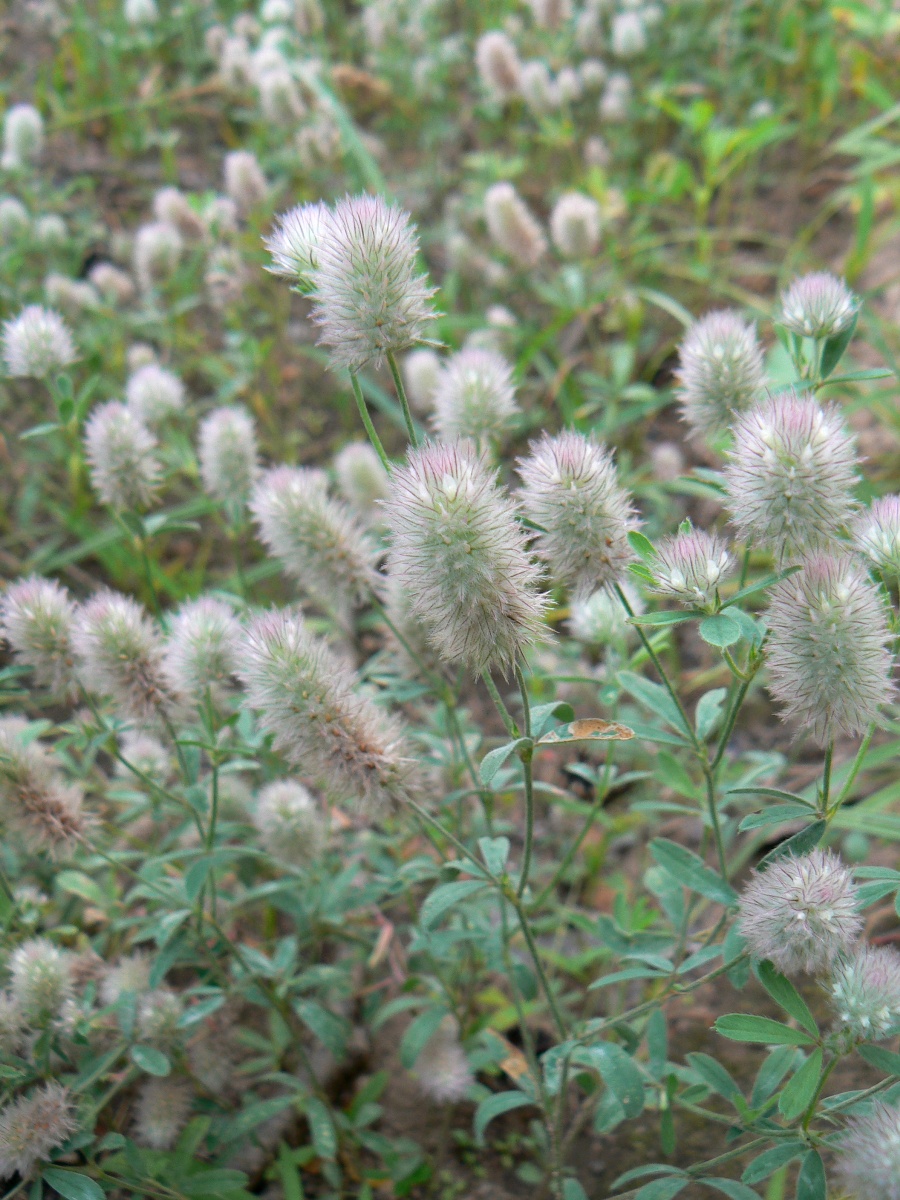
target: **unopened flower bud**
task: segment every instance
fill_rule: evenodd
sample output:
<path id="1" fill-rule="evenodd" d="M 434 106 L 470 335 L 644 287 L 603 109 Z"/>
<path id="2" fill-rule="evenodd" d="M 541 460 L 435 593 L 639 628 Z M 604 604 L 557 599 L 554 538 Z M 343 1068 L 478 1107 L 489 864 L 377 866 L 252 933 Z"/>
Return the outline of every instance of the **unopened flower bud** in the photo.
<path id="1" fill-rule="evenodd" d="M 656 547 L 656 554 L 649 566 L 655 580 L 650 588 L 658 594 L 670 597 L 687 607 L 711 612 L 716 606 L 718 599 L 718 588 L 731 566 L 731 558 L 724 544 L 717 536 L 693 528 L 661 541 Z"/>

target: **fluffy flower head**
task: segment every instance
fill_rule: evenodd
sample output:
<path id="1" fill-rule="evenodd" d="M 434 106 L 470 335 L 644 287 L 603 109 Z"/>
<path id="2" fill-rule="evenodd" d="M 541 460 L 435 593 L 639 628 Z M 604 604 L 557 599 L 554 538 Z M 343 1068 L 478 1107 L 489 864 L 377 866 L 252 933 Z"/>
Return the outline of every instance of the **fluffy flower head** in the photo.
<path id="1" fill-rule="evenodd" d="M 41 1027 L 58 1015 L 71 993 L 72 987 L 67 956 L 46 938 L 38 937 L 22 943 L 14 952 L 10 960 L 11 993 L 28 1024 L 33 1028 Z"/>
<path id="2" fill-rule="evenodd" d="M 550 215 L 550 229 L 553 242 L 560 254 L 569 259 L 587 259 L 596 254 L 599 244 L 601 219 L 600 208 L 594 199 L 580 192 L 566 192 L 557 201 Z"/>
<path id="3" fill-rule="evenodd" d="M 53 1081 L 41 1086 L 10 1104 L 0 1112 L 0 1178 L 8 1179 L 17 1172 L 24 1178 L 29 1177 L 38 1162 L 47 1158 L 53 1149 L 63 1144 L 78 1127 L 70 1092 Z"/>
<path id="4" fill-rule="evenodd" d="M 855 1041 L 880 1040 L 890 1035 L 900 1022 L 900 953 L 889 947 L 863 945 L 848 957 L 840 960 L 835 966 L 831 981 L 832 1003 L 837 1015 L 840 1027 L 848 1032 Z"/>
<path id="5" fill-rule="evenodd" d="M 131 408 L 117 402 L 109 402 L 93 410 L 85 426 L 84 442 L 92 486 L 102 501 L 114 508 L 138 510 L 147 508 L 155 497 L 161 476 L 161 467 L 155 453 L 157 440 Z"/>
<path id="6" fill-rule="evenodd" d="M 418 413 L 427 413 L 432 409 L 438 380 L 442 366 L 440 356 L 431 347 L 420 347 L 406 355 L 402 364 L 403 378 L 411 405 Z"/>
<path id="7" fill-rule="evenodd" d="M 848 328 L 858 312 L 860 302 L 843 281 L 828 272 L 815 272 L 796 279 L 781 296 L 781 311 L 779 322 L 798 336 L 819 339 L 832 337 Z"/>
<path id="8" fill-rule="evenodd" d="M 858 1200 L 900 1200 L 900 1107 L 876 1100 L 870 1112 L 849 1120 L 846 1133 L 840 1144 L 838 1168 L 844 1184 Z"/>
<path id="9" fill-rule="evenodd" d="M 514 44 L 505 32 L 498 30 L 493 30 L 482 34 L 476 46 L 475 58 L 478 74 L 482 84 L 491 97 L 501 103 L 515 97 L 519 91 L 521 79 L 521 64 Z"/>
<path id="10" fill-rule="evenodd" d="M 730 568 L 731 558 L 721 539 L 704 531 L 691 528 L 661 541 L 656 548 L 657 554 L 650 567 L 655 579 L 651 589 L 661 595 L 669 596 L 689 608 L 708 610 L 715 606 L 719 586 Z"/>
<path id="11" fill-rule="evenodd" d="M 434 424 L 441 441 L 451 441 L 457 438 L 470 438 L 479 443 L 497 437 L 507 429 L 518 413 L 511 368 L 503 356 L 491 349 L 463 348 L 447 360 L 438 377 L 434 397 Z"/>
<path id="12" fill-rule="evenodd" d="M 246 215 L 251 212 L 265 200 L 268 192 L 268 184 L 256 157 L 252 152 L 237 150 L 226 155 L 223 164 L 223 171 L 225 190 L 230 198 L 234 201 L 240 213 Z"/>
<path id="13" fill-rule="evenodd" d="M 762 388 L 764 380 L 763 354 L 753 324 L 744 321 L 740 314 L 727 310 L 709 313 L 691 326 L 680 346 L 676 394 L 680 402 L 683 418 L 696 435 L 705 436 L 723 432 L 739 413 L 747 409 Z"/>
<path id="14" fill-rule="evenodd" d="M 176 374 L 155 363 L 150 363 L 140 367 L 131 374 L 126 384 L 126 400 L 128 409 L 141 421 L 152 426 L 184 408 L 185 398 L 184 384 Z"/>
<path id="15" fill-rule="evenodd" d="M 895 575 L 900 573 L 900 496 L 890 495 L 874 500 L 869 508 L 860 513 L 854 524 L 853 534 L 856 548 L 879 569 Z"/>
<path id="16" fill-rule="evenodd" d="M 3 123 L 3 152 L 0 164 L 6 170 L 18 170 L 39 157 L 44 144 L 44 124 L 40 113 L 34 106 L 26 104 L 18 104 L 13 106 L 6 112 Z"/>
<path id="17" fill-rule="evenodd" d="M 138 1144 L 157 1150 L 171 1149 L 187 1122 L 193 1105 L 193 1093 L 189 1084 L 183 1080 L 168 1077 L 147 1079 L 141 1086 L 135 1108 L 135 1138 Z"/>
<path id="18" fill-rule="evenodd" d="M 165 668 L 174 690 L 200 705 L 207 691 L 219 701 L 226 695 L 237 668 L 241 631 L 239 623 L 228 605 L 210 596 L 204 596 L 182 605 L 172 620 L 166 647 Z"/>
<path id="19" fill-rule="evenodd" d="M 416 1074 L 422 1091 L 434 1101 L 444 1104 L 453 1103 L 465 1098 L 474 1081 L 474 1076 L 459 1037 L 459 1030 L 455 1018 L 447 1015 L 426 1044 L 416 1062 Z"/>
<path id="20" fill-rule="evenodd" d="M 533 268 L 543 256 L 547 247 L 546 240 L 539 224 L 512 184 L 507 182 L 499 182 L 488 189 L 484 199 L 484 215 L 490 237 L 497 247 L 523 268 Z"/>
<path id="21" fill-rule="evenodd" d="M 74 692 L 73 665 L 74 661 L 71 638 L 75 609 L 67 591 L 54 581 L 31 576 L 9 585 L 0 603 L 0 631 L 19 661 L 31 667 L 36 682 L 60 697 Z"/>
<path id="22" fill-rule="evenodd" d="M 253 815 L 253 821 L 260 834 L 262 843 L 276 859 L 295 865 L 303 865 L 316 860 L 324 848 L 328 833 L 326 818 L 322 815 L 309 791 L 298 780 L 284 779 L 271 782 L 260 792 Z"/>
<path id="23" fill-rule="evenodd" d="M 38 305 L 28 305 L 18 316 L 7 321 L 3 324 L 2 351 L 8 375 L 15 377 L 43 378 L 73 363 L 77 356 L 75 345 L 67 325 L 58 313 Z"/>
<path id="24" fill-rule="evenodd" d="M 389 477 L 378 455 L 368 442 L 351 442 L 344 446 L 334 459 L 334 468 L 339 488 L 343 496 L 360 518 L 369 524 L 377 524 L 381 517 L 377 506 L 388 497 L 389 489 Z"/>
<path id="25" fill-rule="evenodd" d="M 0 814 L 5 825 L 19 833 L 29 848 L 56 857 L 66 856 L 87 830 L 87 820 L 82 809 L 82 792 L 78 785 L 66 783 L 47 750 L 36 741 L 26 736 L 27 726 L 19 718 L 2 718 L 0 722 Z"/>
<path id="26" fill-rule="evenodd" d="M 311 291 L 313 275 L 319 265 L 319 249 L 325 228 L 332 216 L 326 204 L 318 202 L 300 205 L 277 218 L 274 232 L 264 240 L 273 260 L 272 272 L 295 280 L 302 291 Z"/>
<path id="27" fill-rule="evenodd" d="M 198 455 L 202 482 L 207 493 L 225 503 L 245 504 L 248 500 L 259 469 L 255 425 L 248 411 L 240 406 L 217 408 L 205 417 L 200 426 L 198 438 Z"/>

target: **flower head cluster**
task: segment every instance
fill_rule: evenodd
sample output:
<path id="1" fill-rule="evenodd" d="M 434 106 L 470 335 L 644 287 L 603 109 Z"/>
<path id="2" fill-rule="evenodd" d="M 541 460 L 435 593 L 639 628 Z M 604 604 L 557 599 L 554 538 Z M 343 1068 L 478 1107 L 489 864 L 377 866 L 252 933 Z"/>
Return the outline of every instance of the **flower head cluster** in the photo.
<path id="1" fill-rule="evenodd" d="M 459 437 L 472 439 L 478 442 L 497 437 L 506 430 L 519 412 L 516 402 L 511 367 L 501 354 L 491 350 L 474 347 L 462 349 L 447 360 L 438 377 L 434 397 L 434 424 L 441 441 L 451 441 Z"/>
<path id="2" fill-rule="evenodd" d="M 798 336 L 819 339 L 830 338 L 850 327 L 858 311 L 860 302 L 842 280 L 827 272 L 815 272 L 796 279 L 780 297 L 781 309 L 779 322 Z"/>
<path id="3" fill-rule="evenodd" d="M 187 1123 L 193 1104 L 193 1091 L 186 1081 L 171 1077 L 147 1079 L 142 1085 L 138 1094 L 135 1112 L 135 1138 L 138 1144 L 156 1150 L 170 1149 L 175 1143 Z"/>
<path id="4" fill-rule="evenodd" d="M 763 354 L 753 324 L 744 321 L 738 313 L 726 310 L 709 313 L 691 326 L 680 346 L 676 393 L 681 405 L 683 418 L 694 433 L 700 436 L 721 433 L 731 424 L 735 416 L 748 408 L 763 386 L 764 374 Z"/>
<path id="5" fill-rule="evenodd" d="M 875 500 L 868 509 L 861 512 L 854 523 L 853 534 L 856 548 L 878 569 L 895 575 L 900 574 L 900 496 L 890 495 Z"/>
<path id="6" fill-rule="evenodd" d="M 44 142 L 44 126 L 42 117 L 37 109 L 27 104 L 17 104 L 8 109 L 4 117 L 3 126 L 3 150 L 0 166 L 7 170 L 19 170 L 38 158 L 42 150 Z"/>
<path id="7" fill-rule="evenodd" d="M 185 402 L 185 389 L 180 377 L 154 362 L 140 367 L 130 375 L 126 385 L 126 398 L 127 406 L 137 419 L 149 425 L 155 425 L 183 409 Z"/>
<path id="8" fill-rule="evenodd" d="M 200 426 L 198 438 L 198 456 L 202 482 L 207 493 L 224 503 L 244 504 L 248 501 L 259 470 L 256 434 L 253 420 L 248 411 L 240 406 L 216 408 L 205 417 Z"/>
<path id="9" fill-rule="evenodd" d="M 726 576 L 731 564 L 731 557 L 725 545 L 716 535 L 692 528 L 661 541 L 656 548 L 656 555 L 649 567 L 655 579 L 651 589 L 661 595 L 669 596 L 689 608 L 709 610 L 716 606 L 719 585 Z"/>
<path id="10" fill-rule="evenodd" d="M 489 234 L 494 243 L 519 266 L 526 269 L 534 267 L 547 251 L 546 239 L 538 223 L 512 184 L 507 182 L 500 182 L 488 189 L 484 199 L 484 214 Z"/>
<path id="11" fill-rule="evenodd" d="M 324 475 L 315 469 L 283 466 L 264 472 L 254 489 L 250 504 L 262 541 L 307 593 L 327 608 L 346 609 L 367 601 L 376 585 L 375 551 L 358 521 L 344 504 L 328 497 Z"/>
<path id="12" fill-rule="evenodd" d="M 185 603 L 173 617 L 166 645 L 165 668 L 175 692 L 184 695 L 196 704 L 201 704 L 207 692 L 215 699 L 220 700 L 226 695 L 237 668 L 241 631 L 239 624 L 228 604 L 209 596 Z"/>
<path id="13" fill-rule="evenodd" d="M 0 1178 L 8 1179 L 16 1173 L 27 1180 L 38 1162 L 47 1158 L 53 1149 L 63 1144 L 78 1126 L 70 1093 L 58 1083 L 52 1082 L 41 1085 L 27 1095 L 16 1100 L 0 1111 Z"/>
<path id="14" fill-rule="evenodd" d="M 75 610 L 68 592 L 55 581 L 31 576 L 10 584 L 0 602 L 0 631 L 18 660 L 31 668 L 36 682 L 59 696 L 71 695 L 76 689 L 73 673 L 74 658 L 71 639 Z"/>
<path id="15" fill-rule="evenodd" d="M 304 865 L 316 860 L 324 848 L 328 835 L 327 822 L 309 791 L 298 780 L 284 779 L 271 782 L 260 792 L 253 814 L 253 822 L 259 832 L 263 845 L 276 859 L 295 865 Z"/>
<path id="16" fill-rule="evenodd" d="M 124 993 L 139 996 L 149 990 L 149 983 L 152 961 L 146 953 L 138 952 L 122 958 L 114 965 L 108 967 L 100 985 L 100 996 L 104 1004 L 113 1005 Z"/>
<path id="17" fill-rule="evenodd" d="M 474 1082 L 474 1076 L 459 1037 L 459 1028 L 454 1017 L 446 1016 L 423 1049 L 416 1063 L 416 1074 L 422 1091 L 434 1101 L 444 1104 L 453 1103 L 465 1098 Z"/>
<path id="18" fill-rule="evenodd" d="M 311 291 L 313 286 L 313 276 L 319 265 L 319 250 L 325 229 L 332 217 L 326 203 L 316 202 L 297 206 L 278 218 L 275 230 L 264 242 L 273 259 L 272 272 L 295 280 L 301 291 Z"/>
<path id="19" fill-rule="evenodd" d="M 633 557 L 627 535 L 637 525 L 629 497 L 619 483 L 611 452 L 605 446 L 577 432 L 568 431 L 532 444 L 529 458 L 519 461 L 519 472 L 523 480 L 522 502 L 527 516 L 544 531 L 537 535 L 537 552 L 547 565 L 553 578 L 573 589 L 578 599 L 600 586 L 617 581 Z"/>
<path id="20" fill-rule="evenodd" d="M 66 783 L 46 749 L 29 736 L 26 723 L 14 717 L 0 719 L 0 811 L 5 825 L 19 833 L 30 848 L 55 856 L 68 855 L 87 829 L 87 819 L 82 808 L 82 793 L 78 785 Z"/>
<path id="21" fill-rule="evenodd" d="M 158 444 L 155 437 L 130 407 L 117 402 L 109 402 L 94 409 L 86 423 L 84 433 L 85 456 L 89 465 L 91 483 L 101 500 L 115 509 L 145 510 L 154 500 L 161 479 L 162 469 L 155 452 Z"/>
<path id="22" fill-rule="evenodd" d="M 490 96 L 501 104 L 513 98 L 519 93 L 521 81 L 521 65 L 515 45 L 505 32 L 494 30 L 485 33 L 480 37 L 476 46 L 475 58 L 478 74 L 483 86 Z"/>
<path id="23" fill-rule="evenodd" d="M 256 618 L 247 631 L 239 673 L 245 685 L 248 704 L 259 711 L 261 727 L 275 735 L 275 747 L 317 781 L 327 796 L 337 802 L 351 802 L 376 813 L 408 794 L 412 783 L 411 763 L 405 758 L 401 728 L 368 698 L 357 691 L 353 674 L 337 659 L 324 642 L 312 636 L 299 615 L 286 611 L 274 611 Z"/>
<path id="24" fill-rule="evenodd" d="M 567 258 L 581 260 L 590 258 L 596 254 L 599 244 L 601 220 L 600 207 L 594 199 L 580 192 L 566 192 L 557 201 L 550 215 L 550 231 L 553 242 L 560 254 Z"/>
<path id="25" fill-rule="evenodd" d="M 807 560 L 800 572 L 783 580 L 772 590 L 767 620 L 771 632 L 768 647 L 769 690 L 784 706 L 783 717 L 799 721 L 823 745 L 840 732 L 855 736 L 878 718 L 879 710 L 893 695 L 886 612 L 880 593 L 863 569 L 849 559 L 820 556 Z"/>
<path id="26" fill-rule="evenodd" d="M 900 1107 L 877 1099 L 870 1112 L 849 1119 L 844 1138 L 840 1142 L 838 1169 L 845 1185 L 858 1200 L 900 1200 Z"/>
<path id="27" fill-rule="evenodd" d="M 391 535 L 390 572 L 409 595 L 412 614 L 423 623 L 438 654 L 447 661 L 461 660 L 478 672 L 492 665 L 506 667 L 541 634 L 545 600 L 537 591 L 538 571 L 525 550 L 525 534 L 517 522 L 515 506 L 498 486 L 485 461 L 466 442 L 455 445 L 431 444 L 409 454 L 408 463 L 393 474 L 386 512 Z"/>
<path id="28" fill-rule="evenodd" d="M 38 305 L 28 305 L 18 316 L 3 323 L 2 352 L 8 375 L 15 377 L 43 378 L 74 363 L 77 356 L 75 345 L 70 332 L 62 317 L 54 311 Z"/>
<path id="29" fill-rule="evenodd" d="M 829 546 L 849 520 L 853 510 L 852 489 L 856 480 L 856 452 L 852 437 L 847 433 L 836 408 L 820 406 L 812 397 L 789 392 L 764 401 L 739 418 L 734 428 L 734 444 L 725 473 L 729 508 L 740 537 L 774 549 L 779 555 Z"/>
<path id="30" fill-rule="evenodd" d="M 130 275 L 110 262 L 101 261 L 94 264 L 90 269 L 88 277 L 96 292 L 110 305 L 125 305 L 134 297 L 135 287 Z"/>
<path id="31" fill-rule="evenodd" d="M 837 856 L 827 851 L 815 850 L 803 857 L 784 856 L 753 876 L 740 897 L 739 927 L 751 954 L 757 959 L 768 959 L 785 974 L 800 971 L 816 972 L 830 967 L 838 957 L 848 951 L 860 933 L 862 921 L 857 909 L 858 894 L 850 873 Z"/>
<path id="32" fill-rule="evenodd" d="M 883 1039 L 895 1031 L 900 1023 L 900 953 L 891 948 L 863 945 L 849 956 L 838 961 L 834 969 L 831 980 L 832 1001 L 841 1027 L 856 1041 Z"/>

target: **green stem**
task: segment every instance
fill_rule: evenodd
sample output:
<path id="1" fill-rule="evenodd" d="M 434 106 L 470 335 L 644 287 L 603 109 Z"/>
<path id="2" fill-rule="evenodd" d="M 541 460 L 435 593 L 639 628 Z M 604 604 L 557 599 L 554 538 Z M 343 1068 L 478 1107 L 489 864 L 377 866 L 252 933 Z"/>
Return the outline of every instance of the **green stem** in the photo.
<path id="1" fill-rule="evenodd" d="M 521 759 L 523 771 L 526 810 L 526 823 L 523 859 L 517 893 L 520 901 L 526 891 L 533 853 L 534 815 L 534 795 L 533 782 L 532 747 L 523 748 Z M 531 722 L 530 703 L 525 679 L 520 666 L 516 662 L 515 671 L 522 699 L 524 718 L 524 737 L 531 738 Z"/>
<path id="2" fill-rule="evenodd" d="M 555 997 L 552 991 L 527 919 L 521 904 L 517 898 L 514 907 L 543 991 L 547 1000 L 558 1034 L 562 1040 L 566 1040 L 568 1036 L 565 1024 L 560 1013 Z"/>
<path id="3" fill-rule="evenodd" d="M 607 796 L 613 757 L 612 748 L 607 757 L 602 781 L 596 790 L 596 795 L 579 833 L 568 849 L 550 881 L 534 902 L 534 908 L 540 910 L 546 900 L 559 884 L 590 830 Z M 610 743 L 613 748 L 615 743 Z"/>
<path id="4" fill-rule="evenodd" d="M 517 739 L 521 736 L 517 725 L 507 708 L 490 676 L 489 672 L 486 668 L 482 673 L 482 678 L 497 709 L 506 730 L 510 738 Z"/>
<path id="5" fill-rule="evenodd" d="M 828 813 L 831 785 L 832 767 L 834 748 L 834 739 L 832 739 L 826 748 L 825 753 L 823 769 L 823 775 L 821 791 L 821 810 Z"/>
<path id="6" fill-rule="evenodd" d="M 349 373 L 354 394 L 359 412 L 368 436 L 386 470 L 391 472 L 391 464 L 373 424 L 356 374 L 352 369 Z"/>
<path id="7" fill-rule="evenodd" d="M 821 1075 L 819 1082 L 812 1100 L 803 1118 L 802 1125 L 803 1132 L 806 1132 L 815 1114 L 816 1108 L 827 1080 L 839 1061 L 839 1056 L 836 1055 L 827 1065 Z"/>
<path id="8" fill-rule="evenodd" d="M 716 848 L 719 869 L 723 879 L 727 879 L 727 864 L 719 816 L 716 801 L 714 776 L 711 767 L 704 765 L 707 804 Z"/>
<path id="9" fill-rule="evenodd" d="M 401 375 L 393 351 L 388 351 L 386 357 L 401 405 L 410 443 L 414 448 L 418 448 L 418 440 L 413 419 Z"/>
<path id="10" fill-rule="evenodd" d="M 745 677 L 736 694 L 725 723 L 716 753 L 710 765 L 711 771 L 715 772 L 723 759 L 735 725 L 737 717 L 755 672 L 748 677 Z"/>
<path id="11" fill-rule="evenodd" d="M 868 728 L 855 757 L 848 776 L 832 808 L 831 813 L 837 812 L 849 794 L 859 772 L 875 731 L 876 726 L 873 722 Z"/>

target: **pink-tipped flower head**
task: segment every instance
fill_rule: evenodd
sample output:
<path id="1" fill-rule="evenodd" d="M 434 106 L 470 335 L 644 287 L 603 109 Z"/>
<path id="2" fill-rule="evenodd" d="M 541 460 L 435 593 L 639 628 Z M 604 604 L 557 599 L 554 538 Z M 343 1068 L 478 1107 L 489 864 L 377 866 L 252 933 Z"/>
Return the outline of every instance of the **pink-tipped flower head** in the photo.
<path id="1" fill-rule="evenodd" d="M 798 336 L 819 339 L 831 338 L 849 328 L 859 310 L 860 302 L 842 280 L 827 272 L 815 272 L 796 279 L 780 297 L 781 311 L 777 321 Z"/>
<path id="2" fill-rule="evenodd" d="M 870 1111 L 849 1119 L 846 1132 L 839 1145 L 838 1171 L 844 1185 L 857 1200 L 900 1200 L 900 1107 L 877 1099 Z"/>
<path id="3" fill-rule="evenodd" d="M 259 712 L 262 728 L 275 735 L 275 748 L 315 779 L 328 797 L 338 803 L 354 802 L 366 812 L 378 814 L 406 796 L 414 785 L 412 765 L 405 756 L 400 726 L 357 689 L 354 675 L 339 661 L 322 640 L 313 637 L 298 614 L 276 610 L 256 618 L 247 631 L 239 673 L 245 686 L 248 704 Z"/>
<path id="4" fill-rule="evenodd" d="M 474 347 L 462 349 L 447 360 L 438 377 L 434 398 L 434 425 L 441 441 L 452 441 L 458 438 L 470 438 L 480 444 L 495 439 L 508 430 L 520 411 L 516 402 L 511 367 L 502 355 L 492 350 Z"/>
<path id="5" fill-rule="evenodd" d="M 204 418 L 200 425 L 198 436 L 198 457 L 202 482 L 207 493 L 223 503 L 241 506 L 247 503 L 259 471 L 257 442 L 254 422 L 249 412 L 240 405 L 215 409 Z"/>
<path id="6" fill-rule="evenodd" d="M 0 723 L 0 816 L 7 829 L 16 832 L 30 850 L 58 858 L 67 857 L 83 838 L 88 826 L 81 788 L 65 781 L 48 751 L 28 734 L 27 725 L 18 718 L 1 718 Z"/>
<path id="7" fill-rule="evenodd" d="M 253 822 L 259 832 L 263 846 L 279 861 L 302 866 L 316 861 L 324 849 L 328 835 L 327 819 L 320 811 L 310 792 L 298 780 L 284 779 L 271 782 L 260 792 L 253 814 Z"/>
<path id="8" fill-rule="evenodd" d="M 538 572 L 527 552 L 525 535 L 517 520 L 515 505 L 499 487 L 485 460 L 466 442 L 454 445 L 430 444 L 409 453 L 407 464 L 393 473 L 386 513 L 391 536 L 390 573 L 409 596 L 411 613 L 427 627 L 432 644 L 442 659 L 452 662 L 460 660 L 477 672 L 494 665 L 504 669 L 541 635 L 546 601 L 537 590 Z"/>
<path id="9" fill-rule="evenodd" d="M 778 556 L 831 546 L 848 523 L 854 510 L 852 491 L 857 479 L 855 445 L 834 406 L 821 407 L 814 398 L 791 391 L 763 401 L 739 418 L 734 428 L 734 444 L 724 473 L 732 521 L 740 537 L 772 549 Z"/>
<path id="10" fill-rule="evenodd" d="M 320 342 L 328 347 L 333 364 L 357 370 L 371 360 L 378 365 L 387 353 L 397 353 L 426 339 L 426 331 L 436 315 L 430 301 L 434 293 L 425 276 L 417 273 L 418 240 L 407 213 L 377 196 L 360 195 L 339 200 L 323 229 L 318 254 L 318 267 L 314 272 L 315 298 L 314 319 L 321 328 Z"/>
<path id="11" fill-rule="evenodd" d="M 319 265 L 319 250 L 325 228 L 332 217 L 326 204 L 318 202 L 299 205 L 276 219 L 275 231 L 263 240 L 273 259 L 272 272 L 293 279 L 300 291 L 309 292 L 313 287 L 313 276 Z"/>
<path id="12" fill-rule="evenodd" d="M 850 872 L 834 853 L 817 849 L 801 857 L 783 856 L 755 874 L 745 888 L 740 898 L 739 929 L 753 958 L 769 960 L 781 971 L 789 975 L 798 971 L 820 972 L 829 968 L 839 956 L 848 953 L 863 927 L 858 910 L 858 894 Z"/>
<path id="13" fill-rule="evenodd" d="M 599 244 L 601 221 L 600 207 L 594 199 L 580 192 L 566 192 L 558 199 L 551 213 L 550 220 L 551 237 L 557 250 L 566 258 L 580 260 L 589 259 L 596 254 Z"/>
<path id="14" fill-rule="evenodd" d="M 547 251 L 546 239 L 537 221 L 512 184 L 508 182 L 499 182 L 488 189 L 484 199 L 484 215 L 490 237 L 497 247 L 507 255 L 519 266 L 526 269 L 534 267 Z"/>
<path id="15" fill-rule="evenodd" d="M 0 1113 L 0 1178 L 8 1179 L 17 1173 L 24 1179 L 30 1177 L 37 1163 L 48 1158 L 52 1150 L 63 1144 L 78 1127 L 72 1098 L 68 1090 L 55 1082 L 44 1084 L 6 1106 Z"/>
<path id="16" fill-rule="evenodd" d="M 521 65 L 515 45 L 506 33 L 500 30 L 492 30 L 481 35 L 476 46 L 475 56 L 476 66 L 481 83 L 491 98 L 499 103 L 503 103 L 515 97 L 519 92 L 521 80 Z"/>
<path id="17" fill-rule="evenodd" d="M 626 536 L 637 524 L 629 496 L 620 485 L 611 452 L 605 446 L 577 432 L 570 431 L 532 443 L 530 457 L 519 461 L 519 472 L 523 481 L 522 502 L 527 516 L 544 531 L 537 535 L 537 552 L 547 565 L 554 580 L 571 588 L 578 598 L 619 579 L 634 556 Z"/>
<path id="18" fill-rule="evenodd" d="M 864 945 L 835 965 L 831 980 L 832 1003 L 838 1019 L 839 1026 L 854 1042 L 882 1040 L 896 1031 L 900 1020 L 900 954 L 894 948 Z"/>
<path id="19" fill-rule="evenodd" d="M 656 548 L 657 553 L 649 567 L 655 579 L 650 588 L 658 594 L 671 597 L 686 607 L 703 611 L 714 611 L 718 602 L 718 589 L 730 569 L 731 557 L 724 543 L 716 535 L 692 528 L 661 541 Z"/>
<path id="20" fill-rule="evenodd" d="M 840 733 L 856 736 L 878 719 L 880 708 L 893 697 L 892 669 L 886 611 L 878 589 L 861 567 L 849 559 L 823 556 L 808 559 L 800 572 L 781 581 L 773 590 L 766 618 L 770 632 L 767 653 L 770 692 L 783 706 L 783 718 L 795 720 L 823 745 Z"/>
<path id="21" fill-rule="evenodd" d="M 870 507 L 859 514 L 853 526 L 854 543 L 858 551 L 878 569 L 892 575 L 900 575 L 900 495 L 890 495 L 874 500 Z"/>
<path id="22" fill-rule="evenodd" d="M 28 305 L 18 316 L 4 322 L 2 336 L 2 353 L 8 376 L 42 379 L 72 364 L 78 355 L 70 332 L 62 317 L 54 311 L 38 305 Z"/>
<path id="23" fill-rule="evenodd" d="M 709 313 L 691 326 L 680 345 L 676 395 L 680 402 L 683 418 L 696 436 L 705 437 L 725 431 L 738 414 L 746 410 L 761 391 L 765 378 L 763 356 L 754 325 L 744 321 L 740 314 L 728 310 Z"/>
<path id="24" fill-rule="evenodd" d="M 172 619 L 166 644 L 165 669 L 174 691 L 185 696 L 195 704 L 201 705 L 207 693 L 221 703 L 229 693 L 237 668 L 241 635 L 240 625 L 228 604 L 209 596 L 184 603 Z"/>
<path id="25" fill-rule="evenodd" d="M 150 426 L 157 425 L 170 416 L 183 410 L 185 403 L 185 390 L 183 382 L 176 374 L 155 363 L 150 363 L 140 367 L 131 374 L 126 384 L 126 402 L 128 408 L 138 420 Z"/>
<path id="26" fill-rule="evenodd" d="M 109 402 L 98 407 L 91 414 L 84 429 L 84 445 L 92 486 L 101 500 L 113 508 L 121 510 L 144 510 L 154 501 L 161 480 L 162 468 L 155 452 L 158 445 L 156 438 L 130 408 L 118 402 Z"/>
<path id="27" fill-rule="evenodd" d="M 18 660 L 32 669 L 36 683 L 47 688 L 57 697 L 70 697 L 77 692 L 73 671 L 74 657 L 71 640 L 75 609 L 68 592 L 55 581 L 31 576 L 9 585 L 0 603 L 0 631 Z"/>

